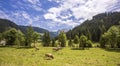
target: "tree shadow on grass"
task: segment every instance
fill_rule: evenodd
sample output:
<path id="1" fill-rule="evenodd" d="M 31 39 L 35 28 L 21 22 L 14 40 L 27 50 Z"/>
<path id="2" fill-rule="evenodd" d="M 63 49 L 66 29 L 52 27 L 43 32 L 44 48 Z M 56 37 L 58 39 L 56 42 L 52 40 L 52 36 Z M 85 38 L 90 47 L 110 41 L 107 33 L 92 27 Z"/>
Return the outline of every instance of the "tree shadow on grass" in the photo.
<path id="1" fill-rule="evenodd" d="M 71 50 L 85 50 L 87 48 L 82 49 L 84 48 L 71 48 Z"/>
<path id="2" fill-rule="evenodd" d="M 7 45 L 9 46 L 0 46 L 0 48 L 10 48 L 21 49 L 30 49 L 35 47 L 23 47 L 25 46 L 19 47 L 15 46 L 11 46 Z"/>
<path id="3" fill-rule="evenodd" d="M 22 46 L 24 47 L 16 47 L 16 49 L 30 49 L 35 47 L 26 47 Z"/>
<path id="4" fill-rule="evenodd" d="M 15 48 L 12 46 L 0 46 L 0 48 L 9 48 L 7 47 L 11 48 Z"/>
<path id="5" fill-rule="evenodd" d="M 120 52 L 120 48 L 102 48 L 103 50 L 111 52 Z"/>

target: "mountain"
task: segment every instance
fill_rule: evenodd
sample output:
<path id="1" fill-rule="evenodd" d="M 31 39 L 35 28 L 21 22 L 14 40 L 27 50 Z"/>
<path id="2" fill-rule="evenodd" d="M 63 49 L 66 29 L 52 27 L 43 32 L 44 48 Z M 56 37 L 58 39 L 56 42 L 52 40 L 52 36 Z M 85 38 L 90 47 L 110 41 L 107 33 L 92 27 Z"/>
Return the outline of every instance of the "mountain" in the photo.
<path id="1" fill-rule="evenodd" d="M 0 19 L 0 33 L 5 31 L 11 28 L 14 28 L 19 29 L 19 26 L 17 25 L 13 22 L 9 20 L 5 19 Z"/>
<path id="2" fill-rule="evenodd" d="M 20 30 L 24 33 L 26 33 L 26 31 L 28 27 L 29 26 L 24 26 L 18 25 L 11 21 L 6 19 L 0 19 L 0 33 L 1 33 L 11 28 L 15 28 Z M 33 30 L 39 33 L 43 34 L 45 32 L 49 32 L 48 30 L 41 28 L 37 27 L 33 27 Z M 52 38 L 56 37 L 58 34 L 55 32 L 50 32 L 50 34 Z"/>
<path id="3" fill-rule="evenodd" d="M 39 33 L 44 34 L 45 32 L 49 32 L 48 30 L 41 28 L 37 27 L 33 27 L 33 30 Z M 22 30 L 24 34 L 29 26 L 23 26 L 19 25 L 19 27 L 21 30 L 21 32 Z M 50 34 L 51 38 L 53 38 L 57 36 L 58 35 L 57 32 L 50 32 Z"/>
<path id="4" fill-rule="evenodd" d="M 38 32 L 39 33 L 50 32 L 47 30 L 42 28 L 36 27 L 32 27 L 34 31 Z M 22 30 L 24 34 L 29 26 L 23 26 L 19 25 L 19 27 L 21 30 L 21 32 Z"/>
<path id="5" fill-rule="evenodd" d="M 93 17 L 91 20 L 87 20 L 78 26 L 77 26 L 71 30 L 67 32 L 67 36 L 70 40 L 71 37 L 73 39 L 75 35 L 81 36 L 83 34 L 87 36 L 87 37 L 93 41 L 97 42 L 98 41 L 99 41 L 101 35 L 108 30 L 111 26 L 115 25 L 119 25 L 120 23 L 120 12 L 115 12 L 109 13 L 111 12 L 107 13 L 102 13 L 95 16 L 93 16 Z"/>

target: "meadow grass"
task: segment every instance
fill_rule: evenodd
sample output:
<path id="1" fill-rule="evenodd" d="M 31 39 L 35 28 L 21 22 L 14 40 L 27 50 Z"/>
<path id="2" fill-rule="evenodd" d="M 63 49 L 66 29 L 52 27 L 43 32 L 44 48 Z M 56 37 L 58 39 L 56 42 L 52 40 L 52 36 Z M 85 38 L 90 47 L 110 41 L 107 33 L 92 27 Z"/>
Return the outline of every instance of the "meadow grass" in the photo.
<path id="1" fill-rule="evenodd" d="M 56 52 L 52 50 L 52 47 L 39 47 L 39 50 L 36 51 L 35 48 L 23 48 L 19 49 L 11 47 L 0 47 L 0 66 L 119 66 L 120 64 L 120 50 L 106 50 L 99 48 L 91 48 L 88 50 L 87 48 L 86 50 L 72 49 L 67 47 L 62 49 L 63 50 L 57 51 Z M 45 53 L 52 53 L 54 55 L 54 59 L 52 60 L 46 60 L 45 57 Z"/>

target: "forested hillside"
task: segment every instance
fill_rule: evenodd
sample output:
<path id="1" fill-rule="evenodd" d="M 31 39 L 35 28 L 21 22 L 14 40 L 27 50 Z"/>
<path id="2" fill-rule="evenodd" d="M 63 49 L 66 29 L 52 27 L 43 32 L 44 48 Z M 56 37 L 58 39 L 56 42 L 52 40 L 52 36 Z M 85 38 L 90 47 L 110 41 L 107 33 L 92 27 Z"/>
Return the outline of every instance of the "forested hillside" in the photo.
<path id="1" fill-rule="evenodd" d="M 11 28 L 14 28 L 19 29 L 18 25 L 17 25 L 13 22 L 9 20 L 5 19 L 0 19 L 0 33 L 5 31 Z"/>
<path id="2" fill-rule="evenodd" d="M 120 23 L 120 12 L 115 12 L 111 13 L 112 12 L 108 13 L 102 13 L 97 15 L 92 18 L 92 20 L 87 20 L 80 25 L 71 30 L 67 32 L 67 36 L 70 40 L 71 37 L 73 39 L 75 35 L 81 36 L 82 34 L 86 35 L 89 39 L 96 42 L 97 41 L 99 41 L 101 35 L 108 30 L 111 26 L 115 25 L 119 25 Z"/>

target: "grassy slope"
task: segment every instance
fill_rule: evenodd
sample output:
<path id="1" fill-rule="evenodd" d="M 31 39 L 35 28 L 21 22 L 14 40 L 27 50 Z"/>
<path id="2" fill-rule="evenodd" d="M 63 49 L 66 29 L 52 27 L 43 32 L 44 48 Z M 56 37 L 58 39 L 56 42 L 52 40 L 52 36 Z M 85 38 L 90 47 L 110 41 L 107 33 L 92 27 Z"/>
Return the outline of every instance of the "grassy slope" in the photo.
<path id="1" fill-rule="evenodd" d="M 24 49 L 26 48 L 19 49 L 8 47 L 0 47 L 0 66 L 117 66 L 115 65 L 120 64 L 120 51 L 108 51 L 98 48 L 92 48 L 88 50 L 72 50 L 69 48 L 65 48 L 57 52 L 52 51 L 52 48 L 50 47 L 40 47 L 40 50 L 36 51 L 35 50 L 34 48 Z M 51 60 L 45 60 L 44 54 L 46 53 L 50 53 L 54 54 L 55 59 Z"/>

